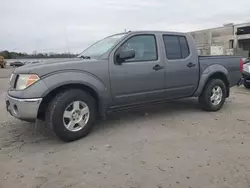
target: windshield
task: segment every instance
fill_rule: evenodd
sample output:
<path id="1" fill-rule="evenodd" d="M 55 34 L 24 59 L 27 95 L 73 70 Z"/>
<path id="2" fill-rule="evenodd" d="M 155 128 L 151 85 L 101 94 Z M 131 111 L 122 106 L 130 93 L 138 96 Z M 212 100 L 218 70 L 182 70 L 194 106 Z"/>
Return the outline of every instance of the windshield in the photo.
<path id="1" fill-rule="evenodd" d="M 79 57 L 99 57 L 105 53 L 118 43 L 126 34 L 117 34 L 103 39 L 97 42 L 89 47 L 80 54 Z"/>

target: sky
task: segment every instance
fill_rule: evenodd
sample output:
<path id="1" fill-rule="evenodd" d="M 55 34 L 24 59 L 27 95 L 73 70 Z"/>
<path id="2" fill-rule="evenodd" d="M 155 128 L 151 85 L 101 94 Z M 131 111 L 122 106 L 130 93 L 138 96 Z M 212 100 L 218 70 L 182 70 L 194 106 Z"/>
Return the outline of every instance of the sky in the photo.
<path id="1" fill-rule="evenodd" d="M 5 50 L 32 53 L 35 51 L 44 53 L 53 52 L 64 52 L 79 53 L 95 41 L 112 34 L 122 32 L 125 30 L 159 30 L 185 32 L 221 26 L 226 23 L 239 23 L 250 22 L 250 0 L 173 0 L 0 0 L 0 51 Z"/>

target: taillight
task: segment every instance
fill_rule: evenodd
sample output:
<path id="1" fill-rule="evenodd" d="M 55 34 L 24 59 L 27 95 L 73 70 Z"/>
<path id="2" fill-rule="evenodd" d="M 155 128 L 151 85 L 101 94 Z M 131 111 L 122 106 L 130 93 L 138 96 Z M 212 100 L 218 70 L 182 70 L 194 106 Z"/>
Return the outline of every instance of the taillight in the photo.
<path id="1" fill-rule="evenodd" d="M 243 72 L 243 67 L 244 63 L 242 59 L 240 59 L 240 72 Z"/>

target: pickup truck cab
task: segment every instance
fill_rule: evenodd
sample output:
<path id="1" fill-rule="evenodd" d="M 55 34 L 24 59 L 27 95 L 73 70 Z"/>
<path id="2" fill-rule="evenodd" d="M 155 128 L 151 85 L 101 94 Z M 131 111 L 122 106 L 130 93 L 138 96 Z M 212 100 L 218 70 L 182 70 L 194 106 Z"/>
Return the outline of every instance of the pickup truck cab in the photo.
<path id="1" fill-rule="evenodd" d="M 189 34 L 172 32 L 150 31 L 138 31 L 136 32 L 129 32 L 113 35 L 103 39 L 86 49 L 76 58 L 26 65 L 15 70 L 12 75 L 6 101 L 6 106 L 11 115 L 26 121 L 40 119 L 44 119 L 57 136 L 65 141 L 72 141 L 83 137 L 88 134 L 98 116 L 103 117 L 109 112 L 136 107 L 149 104 L 156 103 L 172 99 L 188 97 L 198 97 L 202 108 L 207 111 L 218 111 L 223 105 L 225 100 L 229 95 L 230 87 L 235 86 L 241 77 L 240 68 L 240 57 L 232 56 L 198 56 L 196 46 L 193 39 Z"/>

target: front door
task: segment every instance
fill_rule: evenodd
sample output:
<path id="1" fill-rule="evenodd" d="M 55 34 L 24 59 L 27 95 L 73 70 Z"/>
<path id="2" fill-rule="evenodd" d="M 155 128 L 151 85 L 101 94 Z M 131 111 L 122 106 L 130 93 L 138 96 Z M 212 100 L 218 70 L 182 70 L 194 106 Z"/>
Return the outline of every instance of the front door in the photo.
<path id="1" fill-rule="evenodd" d="M 157 40 L 155 35 L 148 34 L 144 34 L 140 35 L 137 34 L 130 37 L 117 48 L 114 53 L 112 53 L 109 60 L 110 66 L 110 76 L 111 88 L 113 99 L 114 105 L 118 105 L 133 104 L 158 100 L 164 97 L 165 81 L 164 64 L 164 60 L 161 60 L 158 54 Z M 116 62 L 116 53 L 117 53 L 123 50 L 135 50 L 135 56 L 133 59 L 125 60 L 125 62 L 119 63 Z"/>
<path id="2" fill-rule="evenodd" d="M 198 83 L 199 79 L 199 66 L 198 62 L 197 53 L 195 53 L 196 49 L 192 49 L 189 47 L 189 43 L 186 36 L 176 35 L 163 35 L 163 39 L 165 48 L 166 68 L 165 67 L 166 77 L 166 97 L 171 98 L 186 97 L 190 96 L 194 93 L 197 88 Z"/>

